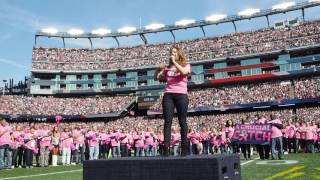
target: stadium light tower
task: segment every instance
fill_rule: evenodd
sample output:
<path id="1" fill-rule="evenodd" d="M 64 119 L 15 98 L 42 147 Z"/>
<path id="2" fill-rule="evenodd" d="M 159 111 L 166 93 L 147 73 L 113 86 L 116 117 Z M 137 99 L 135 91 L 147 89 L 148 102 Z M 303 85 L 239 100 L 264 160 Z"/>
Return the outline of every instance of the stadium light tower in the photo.
<path id="1" fill-rule="evenodd" d="M 165 27 L 165 25 L 160 23 L 151 23 L 153 24 L 146 25 L 145 28 L 147 30 L 155 30 L 160 29 L 164 27 Z"/>
<path id="2" fill-rule="evenodd" d="M 76 36 L 82 35 L 84 32 L 82 29 L 78 29 L 74 28 L 72 30 L 71 28 L 68 32 L 68 34 Z"/>
<path id="3" fill-rule="evenodd" d="M 175 24 L 177 26 L 185 26 L 195 23 L 195 20 L 193 19 L 181 19 L 183 20 L 176 21 Z"/>
<path id="4" fill-rule="evenodd" d="M 223 19 L 227 17 L 227 15 L 225 14 L 213 14 L 211 15 L 206 17 L 205 20 L 205 21 L 210 22 L 216 22 Z"/>
<path id="5" fill-rule="evenodd" d="M 137 30 L 136 27 L 128 26 L 124 26 L 126 27 L 119 28 L 118 31 L 120 33 L 125 33 L 125 34 L 133 32 Z"/>
<path id="6" fill-rule="evenodd" d="M 101 28 L 93 30 L 92 31 L 91 33 L 95 35 L 103 36 L 107 34 L 110 34 L 111 32 L 111 30 L 109 29 L 104 28 Z"/>
<path id="7" fill-rule="evenodd" d="M 47 27 L 49 28 L 45 28 L 41 29 L 41 32 L 52 35 L 54 35 L 58 33 L 58 30 L 57 29 L 52 27 Z"/>
<path id="8" fill-rule="evenodd" d="M 285 2 L 278 4 L 272 6 L 272 10 L 283 10 L 288 9 L 288 8 L 293 6 L 297 4 L 293 1 L 289 2 Z"/>
<path id="9" fill-rule="evenodd" d="M 239 12 L 238 15 L 241 16 L 247 17 L 260 12 L 260 9 L 256 8 L 248 8 L 250 9 L 246 9 L 244 10 Z"/>

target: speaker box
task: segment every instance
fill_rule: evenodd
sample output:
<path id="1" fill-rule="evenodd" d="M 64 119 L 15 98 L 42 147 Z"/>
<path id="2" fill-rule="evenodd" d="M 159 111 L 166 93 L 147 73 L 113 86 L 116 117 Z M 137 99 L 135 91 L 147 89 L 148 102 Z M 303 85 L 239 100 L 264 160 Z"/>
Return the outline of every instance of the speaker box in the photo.
<path id="1" fill-rule="evenodd" d="M 235 154 L 236 155 L 221 155 L 174 157 L 138 157 L 120 158 L 104 160 L 95 160 L 85 161 L 83 167 L 83 176 L 85 180 L 224 180 L 229 179 L 236 180 L 241 179 L 240 166 L 240 156 Z"/>

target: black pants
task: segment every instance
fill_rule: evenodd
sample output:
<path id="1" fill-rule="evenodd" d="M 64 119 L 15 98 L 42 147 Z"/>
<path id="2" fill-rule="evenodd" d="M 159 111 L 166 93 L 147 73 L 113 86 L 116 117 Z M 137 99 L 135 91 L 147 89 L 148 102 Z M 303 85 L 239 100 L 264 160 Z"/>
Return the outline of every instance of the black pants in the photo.
<path id="1" fill-rule="evenodd" d="M 208 140 L 204 140 L 203 142 L 202 140 L 203 148 L 203 154 L 208 154 L 209 144 Z"/>
<path id="2" fill-rule="evenodd" d="M 292 151 L 293 148 L 293 152 L 296 153 L 297 151 L 296 140 L 293 138 L 288 138 L 288 150 L 290 154 Z"/>
<path id="3" fill-rule="evenodd" d="M 176 108 L 180 127 L 181 127 L 181 155 L 186 156 L 188 151 L 187 138 L 187 132 L 188 128 L 187 125 L 187 121 L 188 99 L 187 94 L 175 93 L 165 93 L 162 101 L 164 120 L 164 146 L 165 144 L 164 154 L 165 156 L 169 155 L 170 142 L 171 136 L 171 130 L 172 122 L 174 114 L 174 108 Z"/>
<path id="4" fill-rule="evenodd" d="M 24 154 L 24 159 L 25 163 L 23 163 L 27 166 L 32 166 L 33 165 L 32 161 L 33 163 L 33 150 L 27 149 L 25 149 Z"/>
<path id="5" fill-rule="evenodd" d="M 107 150 L 107 146 L 109 145 L 105 144 L 99 144 L 99 159 L 106 159 L 107 158 L 106 156 Z M 108 154 L 107 155 L 108 157 Z"/>
<path id="6" fill-rule="evenodd" d="M 243 154 L 245 159 L 247 160 L 249 158 L 250 160 L 251 156 L 251 151 L 250 144 L 242 144 L 240 145 L 241 149 L 241 150 Z"/>
<path id="7" fill-rule="evenodd" d="M 257 145 L 256 147 L 260 157 L 260 159 L 264 160 L 265 159 L 269 159 L 270 147 L 270 145 Z"/>
<path id="8" fill-rule="evenodd" d="M 121 157 L 128 157 L 129 155 L 128 148 L 127 144 L 120 144 L 120 149 Z"/>

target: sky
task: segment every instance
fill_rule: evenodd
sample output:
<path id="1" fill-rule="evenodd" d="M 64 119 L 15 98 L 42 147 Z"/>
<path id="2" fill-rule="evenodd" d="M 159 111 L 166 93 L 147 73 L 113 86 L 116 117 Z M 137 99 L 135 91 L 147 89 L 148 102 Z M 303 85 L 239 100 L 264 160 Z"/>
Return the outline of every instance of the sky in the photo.
<path id="1" fill-rule="evenodd" d="M 3 86 L 2 80 L 13 78 L 16 84 L 26 76 L 30 76 L 31 65 L 32 61 L 32 49 L 35 45 L 34 36 L 37 31 L 43 28 L 50 27 L 54 27 L 61 31 L 65 32 L 72 28 L 78 28 L 82 29 L 86 32 L 90 32 L 94 29 L 103 27 L 115 31 L 120 28 L 128 25 L 138 27 L 143 27 L 154 22 L 166 24 L 173 24 L 177 21 L 183 19 L 190 19 L 201 20 L 212 14 L 219 14 L 236 15 L 238 12 L 248 8 L 254 8 L 267 9 L 276 4 L 286 2 L 282 0 L 173 0 L 64 0 L 0 0 L 0 87 Z M 247 31 L 262 28 L 267 26 L 267 22 L 265 17 L 236 22 L 238 31 Z M 215 36 L 234 32 L 232 23 L 227 24 L 213 25 L 205 27 L 207 36 Z M 175 32 L 177 40 L 181 40 L 197 38 L 203 36 L 200 28 L 194 28 L 186 30 L 180 30 Z M 164 33 L 151 34 L 145 35 L 150 43 L 171 42 L 172 38 L 169 32 L 162 32 Z M 36 41 L 38 46 L 53 47 L 63 47 L 62 40 L 54 38 L 40 38 Z M 296 11 L 283 14 L 270 16 L 270 20 L 271 24 L 276 21 L 294 18 L 302 18 L 301 11 Z M 66 39 L 66 47 L 85 48 L 89 48 L 91 43 L 86 39 Z M 132 46 L 144 43 L 136 36 L 119 38 L 120 46 Z M 94 47 L 116 47 L 115 41 L 110 38 L 93 40 Z M 305 16 L 307 20 L 316 19 L 320 18 L 320 7 L 316 7 L 305 10 Z M 296 0 L 296 2 L 301 2 L 305 0 Z"/>

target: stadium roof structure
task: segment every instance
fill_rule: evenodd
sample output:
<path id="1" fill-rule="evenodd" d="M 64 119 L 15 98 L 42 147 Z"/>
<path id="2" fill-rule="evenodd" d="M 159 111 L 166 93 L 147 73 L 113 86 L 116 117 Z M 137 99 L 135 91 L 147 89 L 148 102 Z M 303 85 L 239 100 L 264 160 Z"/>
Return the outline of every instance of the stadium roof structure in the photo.
<path id="1" fill-rule="evenodd" d="M 148 44 L 148 41 L 144 34 L 163 32 L 170 32 L 173 38 L 174 43 L 176 40 L 174 32 L 175 31 L 183 29 L 196 28 L 201 28 L 204 37 L 206 37 L 206 33 L 204 29 L 205 26 L 222 24 L 223 23 L 233 23 L 235 32 L 237 31 L 237 27 L 235 22 L 243 20 L 256 18 L 261 17 L 266 17 L 267 23 L 270 28 L 269 16 L 276 14 L 284 13 L 292 11 L 301 10 L 302 14 L 303 20 L 305 19 L 305 9 L 313 7 L 320 5 L 320 0 L 310 0 L 305 2 L 295 3 L 294 1 L 273 5 L 272 8 L 263 10 L 257 9 L 247 9 L 239 12 L 238 15 L 228 15 L 218 14 L 209 16 L 203 20 L 184 19 L 176 22 L 171 25 L 166 25 L 158 23 L 154 23 L 146 26 L 146 27 L 138 29 L 136 27 L 128 26 L 121 28 L 116 31 L 112 31 L 109 29 L 100 28 L 91 32 L 85 32 L 80 29 L 72 29 L 67 32 L 60 32 L 54 28 L 45 28 L 35 33 L 35 46 L 37 46 L 37 38 L 41 37 L 56 38 L 61 38 L 63 42 L 63 47 L 65 47 L 65 38 L 86 38 L 90 41 L 91 49 L 93 46 L 92 39 L 97 38 L 114 38 L 118 46 L 120 46 L 119 37 L 139 35 L 142 40 L 144 44 Z"/>

